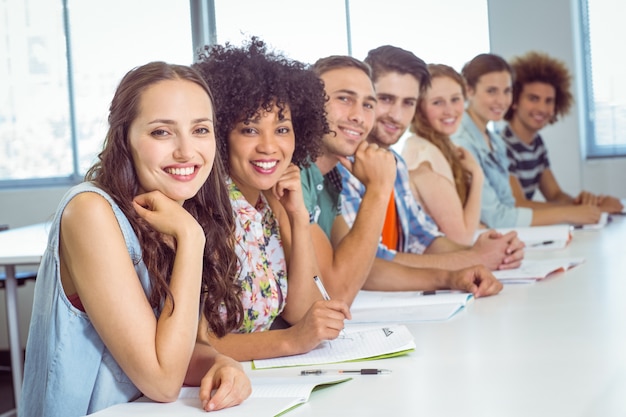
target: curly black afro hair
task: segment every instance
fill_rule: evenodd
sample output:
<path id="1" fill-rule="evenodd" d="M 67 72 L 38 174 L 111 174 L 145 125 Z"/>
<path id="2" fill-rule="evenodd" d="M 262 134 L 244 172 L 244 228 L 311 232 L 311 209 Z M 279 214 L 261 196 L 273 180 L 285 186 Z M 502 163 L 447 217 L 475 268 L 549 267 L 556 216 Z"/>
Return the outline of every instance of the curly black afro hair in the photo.
<path id="1" fill-rule="evenodd" d="M 323 83 L 316 74 L 303 63 L 288 58 L 274 51 L 268 51 L 266 44 L 257 37 L 253 37 L 240 48 L 230 44 L 205 46 L 199 55 L 198 60 L 193 66 L 207 82 L 213 95 L 216 117 L 215 126 L 219 152 L 228 169 L 228 136 L 238 122 L 253 119 L 261 110 L 270 111 L 275 104 L 278 108 L 280 117 L 285 106 L 289 107 L 296 140 L 292 162 L 299 166 L 307 166 L 320 154 L 322 137 L 330 131 L 324 108 L 326 99 Z"/>

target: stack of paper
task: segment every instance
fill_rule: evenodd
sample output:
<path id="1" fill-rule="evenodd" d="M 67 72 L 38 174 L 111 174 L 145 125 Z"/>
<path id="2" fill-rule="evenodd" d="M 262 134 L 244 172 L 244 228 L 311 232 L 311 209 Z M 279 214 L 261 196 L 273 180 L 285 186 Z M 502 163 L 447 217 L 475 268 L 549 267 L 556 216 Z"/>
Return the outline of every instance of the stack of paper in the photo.
<path id="1" fill-rule="evenodd" d="M 372 327 L 365 329 L 354 329 L 346 328 L 346 334 L 334 340 L 322 342 L 319 346 L 307 353 L 283 357 L 269 359 L 253 360 L 253 367 L 257 369 L 324 364 L 385 358 L 405 354 L 415 349 L 414 338 L 405 325 L 392 325 L 381 327 Z"/>
<path id="2" fill-rule="evenodd" d="M 439 291 L 434 294 L 426 295 L 418 291 L 400 291 L 396 292 L 370 291 L 361 290 L 357 295 L 351 307 L 352 318 L 351 323 L 406 323 L 424 321 L 440 321 L 447 320 L 463 308 L 473 299 L 473 295 L 469 293 L 446 291 Z"/>
<path id="3" fill-rule="evenodd" d="M 307 402 L 312 391 L 317 388 L 346 381 L 352 378 L 341 376 L 308 376 L 306 377 L 251 377 L 252 389 L 251 396 L 240 405 L 221 410 L 216 415 L 223 417 L 276 416 L 284 413 L 303 403 Z M 174 416 L 179 417 L 208 415 L 202 409 L 199 397 L 199 387 L 183 387 L 177 401 L 169 403 L 157 403 L 143 397 L 134 402 L 115 405 L 104 410 L 89 415 L 89 417 L 122 417 L 131 416 L 170 417 Z"/>
<path id="4" fill-rule="evenodd" d="M 554 273 L 566 271 L 584 262 L 584 258 L 557 258 L 559 259 L 536 260 L 524 259 L 520 267 L 515 269 L 493 271 L 493 275 L 504 283 L 525 283 L 534 282 L 546 278 Z"/>

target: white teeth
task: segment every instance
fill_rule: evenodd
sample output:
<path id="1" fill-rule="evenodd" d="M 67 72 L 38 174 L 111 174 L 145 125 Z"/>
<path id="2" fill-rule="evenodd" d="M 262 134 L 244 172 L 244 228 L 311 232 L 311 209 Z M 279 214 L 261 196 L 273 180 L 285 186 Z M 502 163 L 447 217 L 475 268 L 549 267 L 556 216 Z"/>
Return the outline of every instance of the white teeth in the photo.
<path id="1" fill-rule="evenodd" d="M 349 135 L 356 136 L 360 136 L 361 134 L 359 132 L 348 129 L 343 129 L 344 132 Z"/>
<path id="2" fill-rule="evenodd" d="M 173 175 L 183 176 L 187 176 L 193 174 L 194 170 L 194 167 L 188 167 L 184 168 L 170 168 L 166 169 L 167 172 Z"/>
<path id="3" fill-rule="evenodd" d="M 265 170 L 268 170 L 276 166 L 278 162 L 279 161 L 272 161 L 270 162 L 253 162 L 254 165 L 259 167 Z"/>

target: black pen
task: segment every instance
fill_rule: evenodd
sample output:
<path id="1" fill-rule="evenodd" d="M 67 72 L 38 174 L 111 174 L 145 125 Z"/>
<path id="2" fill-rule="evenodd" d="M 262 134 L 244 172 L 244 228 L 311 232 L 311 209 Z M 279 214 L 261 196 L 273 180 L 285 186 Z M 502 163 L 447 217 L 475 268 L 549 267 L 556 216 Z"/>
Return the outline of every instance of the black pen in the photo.
<path id="1" fill-rule="evenodd" d="M 363 368 L 365 369 L 345 370 L 324 370 L 318 369 L 306 370 L 302 370 L 300 374 L 301 376 L 314 375 L 320 375 L 328 373 L 351 374 L 369 375 L 384 374 L 390 374 L 392 370 L 385 369 Z"/>
<path id="2" fill-rule="evenodd" d="M 530 245 L 530 247 L 535 247 L 547 245 L 553 244 L 555 242 L 552 240 L 546 240 L 548 241 L 537 242 Z"/>

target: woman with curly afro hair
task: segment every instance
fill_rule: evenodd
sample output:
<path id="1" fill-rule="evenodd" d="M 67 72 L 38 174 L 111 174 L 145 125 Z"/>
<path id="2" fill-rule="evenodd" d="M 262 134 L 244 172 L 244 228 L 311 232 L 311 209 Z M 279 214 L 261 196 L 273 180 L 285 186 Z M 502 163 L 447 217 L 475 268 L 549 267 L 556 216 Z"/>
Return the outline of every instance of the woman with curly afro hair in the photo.
<path id="1" fill-rule="evenodd" d="M 513 102 L 505 116 L 508 123 L 502 130 L 501 134 L 507 146 L 507 155 L 511 164 L 509 169 L 511 186 L 517 205 L 531 208 L 542 207 L 546 205 L 596 205 L 603 211 L 618 213 L 622 211 L 623 207 L 619 199 L 611 196 L 596 195 L 587 191 L 582 191 L 575 198 L 561 189 L 551 169 L 547 150 L 539 131 L 549 124 L 553 124 L 560 117 L 567 115 L 573 102 L 571 90 L 571 74 L 563 62 L 544 53 L 531 51 L 521 56 L 514 57 L 510 63 L 516 75 L 513 85 Z M 531 201 L 538 188 L 547 202 Z"/>
<path id="2" fill-rule="evenodd" d="M 324 300 L 313 279 L 319 272 L 309 226 L 309 215 L 303 200 L 299 166 L 307 166 L 319 155 L 322 136 L 329 132 L 324 109 L 326 98 L 322 82 L 306 65 L 269 50 L 266 43 L 253 36 L 247 43 L 239 47 L 230 44 L 206 46 L 194 66 L 205 78 L 214 96 L 216 112 L 216 132 L 219 153 L 228 171 L 227 183 L 236 223 L 236 250 L 239 260 L 238 274 L 244 311 L 243 324 L 239 329 L 221 338 L 201 325 L 199 339 L 240 361 L 307 353 L 324 340 L 336 338 L 349 314 L 348 306 L 344 302 Z M 279 315 L 288 326 L 273 326 L 286 328 L 270 329 Z"/>

